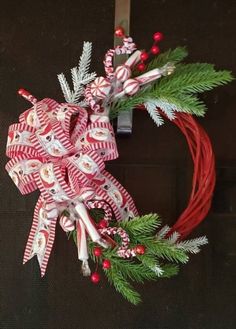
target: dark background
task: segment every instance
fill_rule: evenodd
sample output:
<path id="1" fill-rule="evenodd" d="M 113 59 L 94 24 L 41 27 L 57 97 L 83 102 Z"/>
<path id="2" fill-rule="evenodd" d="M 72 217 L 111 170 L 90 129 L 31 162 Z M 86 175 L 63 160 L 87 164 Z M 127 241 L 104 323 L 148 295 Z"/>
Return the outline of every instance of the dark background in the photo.
<path id="1" fill-rule="evenodd" d="M 7 129 L 30 104 L 17 96 L 16 91 L 21 87 L 28 89 L 39 99 L 47 97 L 63 100 L 55 74 L 68 70 L 77 64 L 82 48 L 82 40 L 92 41 L 94 47 L 92 68 L 99 74 L 103 73 L 102 59 L 105 52 L 113 43 L 114 1 L 84 1 L 80 0 L 72 1 L 1 1 L 0 26 L 0 54 L 1 58 L 0 77 L 1 108 L 0 113 L 1 130 L 0 225 L 1 236 L 0 255 L 0 329 L 93 329 L 97 328 L 116 329 L 232 329 L 236 327 L 236 262 L 236 236 L 236 105 L 235 82 L 202 96 L 209 109 L 205 119 L 199 120 L 211 137 L 216 156 L 217 170 L 217 183 L 212 210 L 202 225 L 194 231 L 192 236 L 207 235 L 210 242 L 199 255 L 193 256 L 177 277 L 137 287 L 142 294 L 143 302 L 139 307 L 132 306 L 110 287 L 104 278 L 97 287 L 81 276 L 75 247 L 58 225 L 55 243 L 45 279 L 40 278 L 38 265 L 35 259 L 23 266 L 22 257 L 31 224 L 36 195 L 21 196 L 4 170 Z M 108 168 L 125 186 L 133 196 L 141 212 L 157 211 L 166 223 L 173 223 L 184 208 L 191 186 L 192 164 L 184 138 L 175 126 L 169 123 L 158 129 L 144 112 L 135 113 L 133 135 L 127 138 L 118 138 L 120 158 L 109 164 Z M 131 34 L 141 48 L 151 47 L 153 32 L 160 30 L 166 37 L 161 46 L 163 50 L 185 44 L 189 50 L 188 61 L 213 62 L 217 67 L 230 69 L 236 74 L 235 54 L 236 50 L 235 25 L 236 17 L 236 1 L 190 0 L 132 1 Z"/>

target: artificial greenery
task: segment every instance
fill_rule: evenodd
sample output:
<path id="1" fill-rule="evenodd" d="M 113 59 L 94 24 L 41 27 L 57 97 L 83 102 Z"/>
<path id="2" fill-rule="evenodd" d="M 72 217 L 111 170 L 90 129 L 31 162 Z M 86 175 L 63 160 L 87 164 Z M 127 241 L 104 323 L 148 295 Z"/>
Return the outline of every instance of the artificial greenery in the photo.
<path id="1" fill-rule="evenodd" d="M 174 73 L 170 75 L 157 80 L 150 85 L 141 89 L 133 96 L 131 96 L 118 100 L 111 105 L 110 117 L 113 118 L 117 116 L 119 112 L 132 109 L 147 102 L 151 99 L 155 99 L 172 105 L 173 110 L 201 116 L 205 115 L 206 107 L 200 98 L 199 100 L 198 94 L 212 89 L 220 85 L 226 84 L 231 81 L 233 78 L 230 72 L 225 70 L 219 71 L 216 70 L 213 65 L 205 63 L 198 63 L 188 64 L 180 63 L 187 55 L 186 48 L 177 47 L 176 49 L 167 51 L 154 58 L 147 66 L 146 71 L 161 67 L 170 62 L 174 63 L 176 66 Z M 134 77 L 138 74 L 135 71 Z"/>
<path id="2" fill-rule="evenodd" d="M 111 268 L 103 270 L 110 284 L 114 285 L 115 289 L 123 295 L 127 300 L 133 304 L 138 304 L 141 300 L 139 293 L 132 286 L 131 282 L 143 283 L 148 280 L 156 280 L 159 278 L 168 278 L 178 273 L 178 264 L 188 262 L 188 252 L 192 252 L 195 246 L 195 253 L 199 251 L 199 246 L 204 244 L 208 241 L 204 238 L 200 238 L 188 241 L 179 242 L 177 233 L 172 234 L 169 238 L 165 238 L 163 234 L 158 234 L 158 229 L 161 224 L 161 220 L 157 214 L 151 214 L 138 217 L 136 217 L 128 221 L 112 222 L 110 226 L 115 226 L 120 227 L 128 233 L 130 240 L 130 248 L 140 245 L 145 246 L 145 254 L 126 259 L 122 258 L 117 255 L 117 251 L 119 244 L 115 247 L 103 248 L 102 257 L 95 257 L 93 253 L 93 248 L 97 245 L 90 240 L 89 243 L 89 250 L 90 258 L 96 263 L 102 266 L 102 261 L 107 258 L 111 263 Z M 76 231 L 73 231 L 73 237 L 76 244 Z M 93 213 L 98 215 L 99 211 L 94 209 Z M 97 221 L 98 217 L 94 219 Z"/>

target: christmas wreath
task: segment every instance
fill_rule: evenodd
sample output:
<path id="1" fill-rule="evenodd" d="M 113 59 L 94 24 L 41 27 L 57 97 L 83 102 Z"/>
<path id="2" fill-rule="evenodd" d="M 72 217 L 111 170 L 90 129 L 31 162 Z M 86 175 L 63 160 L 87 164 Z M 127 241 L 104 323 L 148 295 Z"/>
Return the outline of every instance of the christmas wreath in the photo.
<path id="1" fill-rule="evenodd" d="M 122 44 L 107 52 L 104 59 L 105 77 L 96 77 L 96 73 L 89 73 L 92 45 L 85 41 L 78 66 L 71 69 L 73 87 L 72 90 L 64 74 L 59 74 L 58 77 L 66 102 L 61 104 L 49 98 L 40 101 L 22 88 L 18 92 L 34 105 L 21 114 L 18 123 L 11 125 L 9 129 L 6 155 L 12 159 L 6 165 L 7 171 L 22 194 L 26 194 L 38 189 L 41 193 L 35 208 L 32 226 L 24 253 L 24 263 L 36 255 L 40 266 L 42 277 L 45 273 L 54 240 L 57 220 L 69 238 L 72 237 L 78 248 L 78 257 L 82 262 L 82 272 L 84 276 L 90 276 L 92 283 L 99 283 L 101 268 L 108 280 L 129 302 L 136 304 L 140 302 L 140 296 L 132 286 L 132 282 L 143 282 L 172 276 L 178 273 L 178 264 L 187 262 L 190 254 L 199 252 L 201 246 L 207 243 L 207 237 L 183 240 L 205 217 L 210 207 L 215 181 L 214 157 L 209 139 L 205 131 L 194 119 L 192 115 L 204 116 L 206 109 L 205 104 L 198 98 L 198 94 L 231 81 L 232 77 L 229 71 L 216 71 L 213 65 L 205 63 L 186 64 L 182 62 L 187 55 L 187 49 L 180 47 L 160 53 L 159 43 L 163 37 L 162 33 L 156 32 L 153 36 L 154 42 L 149 52 L 138 50 L 131 37 L 126 36 L 122 28 L 117 28 L 115 34 L 122 39 Z M 186 138 L 194 164 L 192 190 L 187 207 L 172 228 L 165 226 L 161 227 L 160 217 L 154 213 L 140 216 L 131 197 L 122 185 L 104 169 L 104 162 L 118 157 L 114 132 L 110 120 L 131 109 L 146 110 L 158 127 L 168 119 L 178 126 Z M 120 54 L 130 55 L 125 63 L 114 68 L 113 57 Z M 89 257 L 96 265 L 91 265 L 88 261 Z"/>

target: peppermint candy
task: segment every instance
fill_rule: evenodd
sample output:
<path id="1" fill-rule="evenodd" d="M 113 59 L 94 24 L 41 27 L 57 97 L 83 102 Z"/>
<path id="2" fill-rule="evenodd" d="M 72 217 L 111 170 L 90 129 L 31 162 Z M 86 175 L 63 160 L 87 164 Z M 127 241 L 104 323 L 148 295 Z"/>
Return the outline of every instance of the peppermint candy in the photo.
<path id="1" fill-rule="evenodd" d="M 91 94 L 95 97 L 100 99 L 104 99 L 109 93 L 111 88 L 111 84 L 108 80 L 103 77 L 97 77 L 91 84 L 90 89 L 91 87 Z"/>
<path id="2" fill-rule="evenodd" d="M 121 65 L 117 67 L 115 72 L 117 80 L 121 81 L 122 82 L 126 81 L 131 75 L 131 70 L 129 66 L 125 65 Z"/>
<path id="3" fill-rule="evenodd" d="M 139 82 L 135 79 L 129 79 L 125 81 L 123 87 L 124 92 L 129 95 L 133 95 L 139 91 L 140 87 L 140 86 Z"/>
<path id="4" fill-rule="evenodd" d="M 74 230 L 75 228 L 74 220 L 73 222 L 68 216 L 64 215 L 63 214 L 60 218 L 60 222 L 59 220 L 60 225 L 65 232 L 70 232 Z"/>

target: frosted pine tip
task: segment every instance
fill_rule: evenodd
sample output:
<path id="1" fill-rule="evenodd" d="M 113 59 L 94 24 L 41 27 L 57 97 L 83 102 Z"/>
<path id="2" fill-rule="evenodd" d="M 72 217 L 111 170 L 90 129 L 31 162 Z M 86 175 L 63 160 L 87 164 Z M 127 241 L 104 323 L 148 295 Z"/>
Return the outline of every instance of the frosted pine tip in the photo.
<path id="1" fill-rule="evenodd" d="M 25 89 L 21 88 L 18 90 L 18 94 L 20 95 L 33 104 L 37 103 L 37 99 L 27 91 Z"/>

